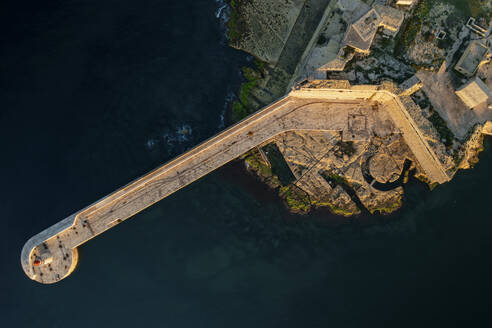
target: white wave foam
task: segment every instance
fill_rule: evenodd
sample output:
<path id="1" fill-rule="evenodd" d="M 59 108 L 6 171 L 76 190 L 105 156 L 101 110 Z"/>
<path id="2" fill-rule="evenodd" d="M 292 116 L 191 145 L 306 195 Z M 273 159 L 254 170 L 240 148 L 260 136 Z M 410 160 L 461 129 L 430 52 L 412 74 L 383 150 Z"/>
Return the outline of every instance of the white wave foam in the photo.
<path id="1" fill-rule="evenodd" d="M 227 4 L 222 5 L 218 10 L 217 9 L 215 16 L 216 14 L 216 18 L 220 19 L 222 15 L 224 9 L 227 8 Z"/>
<path id="2" fill-rule="evenodd" d="M 215 16 L 220 22 L 221 29 L 225 31 L 226 29 L 226 24 L 229 19 L 230 13 L 230 7 L 226 1 L 224 0 L 215 0 L 218 5 L 218 7 L 215 13 Z M 225 34 L 227 33 L 224 33 L 224 38 L 223 43 L 225 44 L 227 40 L 227 36 Z"/>
<path id="3" fill-rule="evenodd" d="M 144 146 L 148 149 L 146 150 L 152 151 L 156 150 L 159 146 L 163 146 L 167 149 L 168 153 L 172 153 L 172 149 L 179 145 L 183 145 L 186 146 L 186 143 L 190 141 L 193 131 L 190 125 L 185 123 L 174 128 L 174 130 L 170 132 L 167 128 L 160 136 L 160 137 L 148 139 Z"/>
<path id="4" fill-rule="evenodd" d="M 225 119 L 227 111 L 228 108 L 230 104 L 235 98 L 235 93 L 231 91 L 229 91 L 225 99 L 224 103 L 223 108 L 220 114 L 220 122 L 218 127 L 219 129 L 223 129 L 225 126 Z"/>
<path id="5" fill-rule="evenodd" d="M 153 150 L 155 148 L 156 144 L 156 140 L 154 139 L 149 139 L 146 143 L 146 148 L 149 150 Z"/>

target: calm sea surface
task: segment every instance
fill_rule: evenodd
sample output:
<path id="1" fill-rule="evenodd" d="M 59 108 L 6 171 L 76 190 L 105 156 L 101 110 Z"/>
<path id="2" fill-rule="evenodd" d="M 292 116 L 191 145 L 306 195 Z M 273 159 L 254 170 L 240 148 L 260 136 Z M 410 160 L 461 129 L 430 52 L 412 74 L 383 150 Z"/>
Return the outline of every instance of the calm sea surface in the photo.
<path id="1" fill-rule="evenodd" d="M 111 0 L 3 1 L 0 5 L 0 145 L 2 186 L 0 208 L 0 327 L 413 327 L 485 327 L 491 323 L 492 235 L 492 141 L 486 139 L 486 148 L 476 169 L 459 173 L 454 180 L 430 193 L 424 185 L 413 182 L 406 186 L 405 207 L 392 217 L 341 219 L 321 210 L 308 216 L 290 216 L 274 194 L 245 172 L 240 161 L 229 164 L 81 247 L 79 266 L 70 278 L 46 287 L 26 278 L 19 263 L 20 250 L 28 238 L 221 130 L 227 122 L 224 105 L 241 83 L 240 67 L 248 64 L 249 56 L 228 47 L 218 9 L 224 4 L 213 0 L 149 1 Z"/>

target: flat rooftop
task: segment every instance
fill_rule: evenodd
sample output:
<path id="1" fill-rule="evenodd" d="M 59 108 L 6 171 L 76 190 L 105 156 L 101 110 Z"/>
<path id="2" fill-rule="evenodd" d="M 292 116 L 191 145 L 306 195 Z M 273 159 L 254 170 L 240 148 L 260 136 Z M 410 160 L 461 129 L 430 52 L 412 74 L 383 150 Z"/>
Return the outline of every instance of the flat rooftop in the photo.
<path id="1" fill-rule="evenodd" d="M 379 15 L 375 9 L 372 9 L 369 11 L 356 22 L 353 25 L 354 29 L 358 32 L 360 36 L 363 40 L 367 41 L 373 38 L 375 33 L 376 33 L 379 26 L 382 21 L 382 17 Z"/>
<path id="2" fill-rule="evenodd" d="M 472 76 L 477 70 L 482 61 L 484 60 L 488 52 L 488 48 L 480 41 L 474 39 L 468 46 L 460 59 L 455 67 L 456 70 L 466 76 Z"/>
<path id="3" fill-rule="evenodd" d="M 486 103 L 491 96 L 491 93 L 487 86 L 483 81 L 477 78 L 468 83 L 460 89 L 455 92 L 465 104 L 470 108 L 474 108 L 484 103 Z"/>

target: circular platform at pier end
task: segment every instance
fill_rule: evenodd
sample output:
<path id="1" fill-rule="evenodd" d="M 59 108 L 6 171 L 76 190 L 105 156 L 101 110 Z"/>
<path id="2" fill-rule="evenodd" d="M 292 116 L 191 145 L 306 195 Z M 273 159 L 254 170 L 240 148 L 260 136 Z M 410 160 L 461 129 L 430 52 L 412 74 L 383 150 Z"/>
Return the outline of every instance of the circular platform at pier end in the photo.
<path id="1" fill-rule="evenodd" d="M 65 278 L 73 272 L 77 265 L 78 261 L 78 253 L 75 242 L 78 242 L 73 238 L 75 233 L 71 233 L 75 228 L 74 226 L 75 214 L 74 214 L 29 239 L 24 246 L 21 253 L 21 264 L 24 271 L 29 278 L 38 282 L 45 284 L 49 284 L 57 282 Z"/>
<path id="2" fill-rule="evenodd" d="M 51 241 L 47 241 L 29 250 L 23 250 L 21 260 L 22 266 L 27 276 L 31 279 L 44 284 L 51 284 L 59 281 L 65 278 L 73 272 L 77 265 L 78 259 L 78 252 L 76 248 L 72 249 L 67 249 L 60 245 L 56 246 L 56 244 Z"/>

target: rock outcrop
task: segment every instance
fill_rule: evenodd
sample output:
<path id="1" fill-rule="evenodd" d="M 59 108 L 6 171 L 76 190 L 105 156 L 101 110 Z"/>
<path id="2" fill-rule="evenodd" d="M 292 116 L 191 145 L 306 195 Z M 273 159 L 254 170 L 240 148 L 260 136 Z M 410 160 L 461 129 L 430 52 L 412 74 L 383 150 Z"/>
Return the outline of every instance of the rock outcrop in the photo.
<path id="1" fill-rule="evenodd" d="M 239 100 L 232 108 L 244 116 L 283 96 L 294 80 L 309 80 L 301 83 L 303 88 L 362 89 L 385 90 L 398 96 L 398 106 L 387 111 L 380 110 L 385 99 L 371 99 L 374 113 L 362 112 L 355 103 L 347 114 L 346 128 L 330 132 L 308 131 L 290 131 L 277 136 L 266 143 L 275 145 L 293 180 L 288 183 L 278 176 L 261 147 L 245 156 L 248 167 L 279 193 L 293 212 L 305 213 L 315 207 L 329 207 L 333 213 L 348 216 L 359 214 L 363 211 L 390 213 L 401 207 L 405 184 L 411 171 L 432 188 L 451 179 L 458 169 L 471 168 L 478 160 L 478 155 L 483 148 L 483 133 L 492 134 L 492 123 L 477 126 L 464 143 L 456 138 L 439 115 L 429 105 L 425 96 L 416 96 L 423 83 L 414 76 L 415 70 L 405 59 L 412 58 L 422 51 L 426 54 L 425 62 L 433 63 L 434 55 L 444 56 L 439 47 L 413 48 L 405 56 L 396 58 L 388 49 L 397 49 L 395 42 L 379 37 L 375 40 L 374 55 L 363 58 L 341 47 L 347 24 L 367 12 L 369 6 L 359 0 L 341 1 L 319 0 L 230 0 L 233 12 L 229 26 L 231 45 L 253 55 L 262 61 L 255 72 L 245 76 L 248 81 L 241 89 Z M 339 75 L 326 80 L 330 65 L 337 67 Z M 416 147 L 416 139 L 420 140 L 420 146 Z M 347 73 L 342 71 L 348 63 Z M 430 13 L 436 17 L 436 9 Z M 405 89 L 400 91 L 398 83 Z M 336 60 L 342 55 L 344 60 Z M 439 6 L 440 11 L 446 6 Z"/>
<path id="2" fill-rule="evenodd" d="M 458 158 L 462 158 L 458 166 L 459 169 L 468 169 L 473 168 L 474 165 L 478 163 L 479 160 L 478 155 L 483 151 L 484 127 L 483 125 L 477 125 L 466 142 L 462 146 L 458 154 Z"/>

